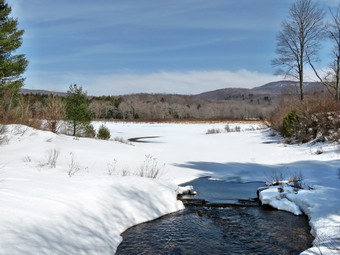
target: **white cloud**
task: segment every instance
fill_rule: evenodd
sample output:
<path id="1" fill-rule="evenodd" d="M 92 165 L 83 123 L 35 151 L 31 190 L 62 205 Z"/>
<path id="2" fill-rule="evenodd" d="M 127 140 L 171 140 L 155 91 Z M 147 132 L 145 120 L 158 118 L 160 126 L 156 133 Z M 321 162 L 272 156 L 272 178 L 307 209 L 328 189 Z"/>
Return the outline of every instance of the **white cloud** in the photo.
<path id="1" fill-rule="evenodd" d="M 270 74 L 256 72 L 245 70 L 232 71 L 222 70 L 215 71 L 199 71 L 177 72 L 160 72 L 145 74 L 136 74 L 132 73 L 118 74 L 64 73 L 45 73 L 27 74 L 26 88 L 55 90 L 56 91 L 66 91 L 69 85 L 75 83 L 81 85 L 87 90 L 89 95 L 118 95 L 136 93 L 163 93 L 186 94 L 197 94 L 203 92 L 224 88 L 232 87 L 249 88 L 263 85 L 263 84 L 277 80 L 281 78 Z"/>

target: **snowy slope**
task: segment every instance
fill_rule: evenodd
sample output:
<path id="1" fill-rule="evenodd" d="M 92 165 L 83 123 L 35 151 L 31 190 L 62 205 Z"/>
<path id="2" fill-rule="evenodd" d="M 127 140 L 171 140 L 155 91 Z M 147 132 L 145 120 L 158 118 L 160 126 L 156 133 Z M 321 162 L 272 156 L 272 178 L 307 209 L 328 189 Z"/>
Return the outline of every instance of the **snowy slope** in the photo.
<path id="1" fill-rule="evenodd" d="M 156 136 L 160 137 L 146 139 L 147 143 L 122 144 L 118 142 L 81 138 L 77 139 L 20 126 L 9 126 L 9 143 L 0 146 L 0 230 L 2 234 L 0 241 L 0 254 L 113 254 L 121 240 L 120 233 L 131 226 L 183 208 L 182 204 L 176 201 L 176 185 L 201 176 L 209 175 L 231 181 L 267 181 L 279 173 L 289 176 L 301 171 L 304 181 L 316 189 L 301 191 L 297 194 L 287 192 L 287 199 L 309 216 L 313 234 L 317 237 L 315 244 L 323 249 L 323 254 L 333 254 L 319 243 L 332 237 L 332 247 L 340 245 L 335 243 L 340 231 L 340 181 L 338 176 L 339 158 L 339 148 L 334 145 L 323 146 L 323 154 L 318 155 L 314 153 L 320 145 L 283 145 L 278 137 L 271 137 L 269 130 L 247 131 L 255 124 L 230 124 L 241 126 L 242 132 L 225 133 L 206 135 L 207 130 L 213 128 L 223 129 L 226 124 L 179 124 L 115 123 L 104 123 L 110 128 L 112 137 L 130 138 Z M 148 156 L 155 160 L 149 166 L 156 162 L 162 173 L 160 180 L 138 177 L 133 175 L 145 162 Z M 53 150 L 60 152 L 55 168 L 50 168 L 46 163 Z M 275 202 L 281 206 L 285 203 L 276 198 L 277 194 L 274 189 L 272 195 L 263 193 L 264 198 Z M 70 167 L 79 170 L 69 177 Z M 95 121 L 94 125 L 98 128 L 101 123 Z M 123 173 L 132 176 L 121 176 Z"/>
<path id="2" fill-rule="evenodd" d="M 113 254 L 121 241 L 120 233 L 132 226 L 139 223 L 154 219 L 163 215 L 183 208 L 182 204 L 177 201 L 175 191 L 177 186 L 167 182 L 137 177 L 110 176 L 106 174 L 106 160 L 111 161 L 113 152 L 118 151 L 123 154 L 128 154 L 132 159 L 135 148 L 112 142 L 100 141 L 88 139 L 74 140 L 70 137 L 35 130 L 19 126 L 10 127 L 11 136 L 9 144 L 0 147 L 1 153 L 0 160 L 1 164 L 0 205 L 0 254 Z M 51 169 L 47 166 L 41 166 L 47 161 L 48 151 L 52 148 L 58 148 L 60 152 L 56 169 Z M 81 169 L 71 179 L 68 175 L 71 151 L 75 156 L 75 160 Z M 27 162 L 27 158 L 31 158 L 31 162 Z"/>

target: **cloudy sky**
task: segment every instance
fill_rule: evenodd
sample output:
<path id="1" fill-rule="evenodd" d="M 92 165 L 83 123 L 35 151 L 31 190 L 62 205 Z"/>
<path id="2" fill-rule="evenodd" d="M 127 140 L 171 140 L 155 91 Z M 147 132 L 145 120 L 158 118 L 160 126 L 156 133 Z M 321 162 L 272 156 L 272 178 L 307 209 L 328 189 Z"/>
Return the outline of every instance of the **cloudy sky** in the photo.
<path id="1" fill-rule="evenodd" d="M 66 91 L 70 84 L 82 85 L 89 95 L 99 95 L 108 94 L 113 95 L 143 92 L 193 94 L 226 87 L 242 87 L 249 88 L 262 85 L 268 82 L 281 79 L 273 75 L 276 69 L 271 66 L 271 60 L 275 58 L 276 36 L 280 30 L 280 24 L 287 15 L 288 8 L 294 0 L 127 0 L 6 0 L 13 9 L 12 16 L 18 19 L 20 28 L 25 30 L 23 45 L 18 52 L 26 54 L 30 63 L 26 74 L 26 88 Z M 323 0 L 318 2 L 325 8 L 336 6 L 340 0 Z M 321 56 L 328 55 L 325 49 Z"/>

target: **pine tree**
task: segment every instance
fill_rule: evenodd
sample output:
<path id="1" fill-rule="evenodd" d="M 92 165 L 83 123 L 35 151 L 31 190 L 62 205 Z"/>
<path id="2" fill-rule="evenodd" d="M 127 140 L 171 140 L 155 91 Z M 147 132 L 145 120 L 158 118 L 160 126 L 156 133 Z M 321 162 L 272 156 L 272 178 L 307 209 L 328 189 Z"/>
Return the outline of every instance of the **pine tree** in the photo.
<path id="1" fill-rule="evenodd" d="M 25 30 L 18 30 L 18 20 L 10 17 L 9 16 L 11 12 L 11 8 L 4 0 L 0 0 L 0 88 L 8 88 L 12 90 L 18 91 L 23 85 L 24 79 L 21 75 L 25 72 L 28 62 L 25 58 L 25 55 L 23 54 L 14 55 L 13 53 L 22 45 L 22 37 Z"/>
<path id="2" fill-rule="evenodd" d="M 66 117 L 70 124 L 72 128 L 72 132 L 73 136 L 80 132 L 85 130 L 86 126 L 91 122 L 91 112 L 89 106 L 89 101 L 86 94 L 83 90 L 81 86 L 79 87 L 75 84 L 69 87 L 68 95 L 66 98 L 66 107 L 65 109 L 66 113 Z"/>
<path id="3" fill-rule="evenodd" d="M 14 53 L 22 44 L 22 37 L 25 30 L 18 30 L 18 20 L 10 17 L 9 16 L 11 12 L 11 8 L 4 0 L 0 0 L 0 107 L 1 105 L 0 116 L 3 120 L 7 119 L 11 109 L 14 103 L 17 98 L 17 94 L 23 85 L 24 79 L 22 75 L 25 71 L 28 64 L 24 54 L 19 54 L 15 55 Z"/>

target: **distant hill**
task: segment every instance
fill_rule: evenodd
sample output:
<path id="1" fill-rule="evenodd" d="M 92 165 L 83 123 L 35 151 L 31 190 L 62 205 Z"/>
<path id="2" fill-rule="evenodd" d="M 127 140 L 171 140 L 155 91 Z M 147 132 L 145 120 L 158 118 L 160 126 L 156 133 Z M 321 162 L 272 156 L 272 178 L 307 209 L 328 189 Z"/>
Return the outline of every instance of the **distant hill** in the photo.
<path id="1" fill-rule="evenodd" d="M 230 88 L 220 89 L 212 91 L 206 92 L 196 95 L 198 97 L 202 99 L 211 100 L 243 100 L 251 98 L 251 99 L 266 98 L 275 98 L 282 94 L 295 94 L 299 92 L 299 86 L 298 82 L 294 81 L 278 81 L 268 83 L 261 86 L 250 89 L 240 88 Z M 322 92 L 324 91 L 324 87 L 321 83 L 315 82 L 305 82 L 305 90 L 306 94 L 316 92 L 314 91 Z"/>
<path id="2" fill-rule="evenodd" d="M 239 88 L 227 88 L 223 89 L 220 89 L 212 91 L 205 92 L 197 95 L 196 96 L 202 99 L 211 100 L 222 100 L 237 99 L 242 95 L 251 93 L 251 89 Z"/>
<path id="3" fill-rule="evenodd" d="M 143 97 L 141 98 L 149 97 L 153 97 L 157 98 L 159 97 L 168 96 L 172 98 L 176 97 L 177 98 L 183 97 L 183 99 L 196 98 L 203 100 L 219 100 L 217 101 L 224 100 L 247 100 L 268 99 L 273 99 L 277 97 L 282 94 L 294 94 L 298 93 L 298 82 L 294 81 L 284 81 L 271 82 L 261 86 L 250 89 L 244 88 L 227 88 L 210 91 L 191 96 L 185 95 L 177 95 L 155 94 L 140 93 L 138 97 Z M 38 94 L 51 95 L 67 96 L 67 92 L 60 92 L 44 90 L 40 90 L 26 89 L 25 88 L 21 89 L 21 94 Z M 324 87 L 321 83 L 315 82 L 305 82 L 305 93 L 312 93 L 316 91 L 321 92 L 325 91 Z M 122 95 L 122 97 L 135 97 L 138 95 Z"/>
<path id="4" fill-rule="evenodd" d="M 28 89 L 22 88 L 20 91 L 20 93 L 25 94 L 35 94 L 50 95 L 67 96 L 67 93 L 65 92 L 60 92 L 44 90 L 40 90 Z"/>
<path id="5" fill-rule="evenodd" d="M 273 94 L 283 94 L 293 92 L 297 92 L 299 88 L 299 82 L 295 81 L 278 81 L 276 82 L 271 82 L 261 86 L 253 88 L 253 91 L 270 93 Z M 325 86 L 318 82 L 305 82 L 305 92 L 308 93 L 313 92 L 316 90 L 323 91 Z"/>

